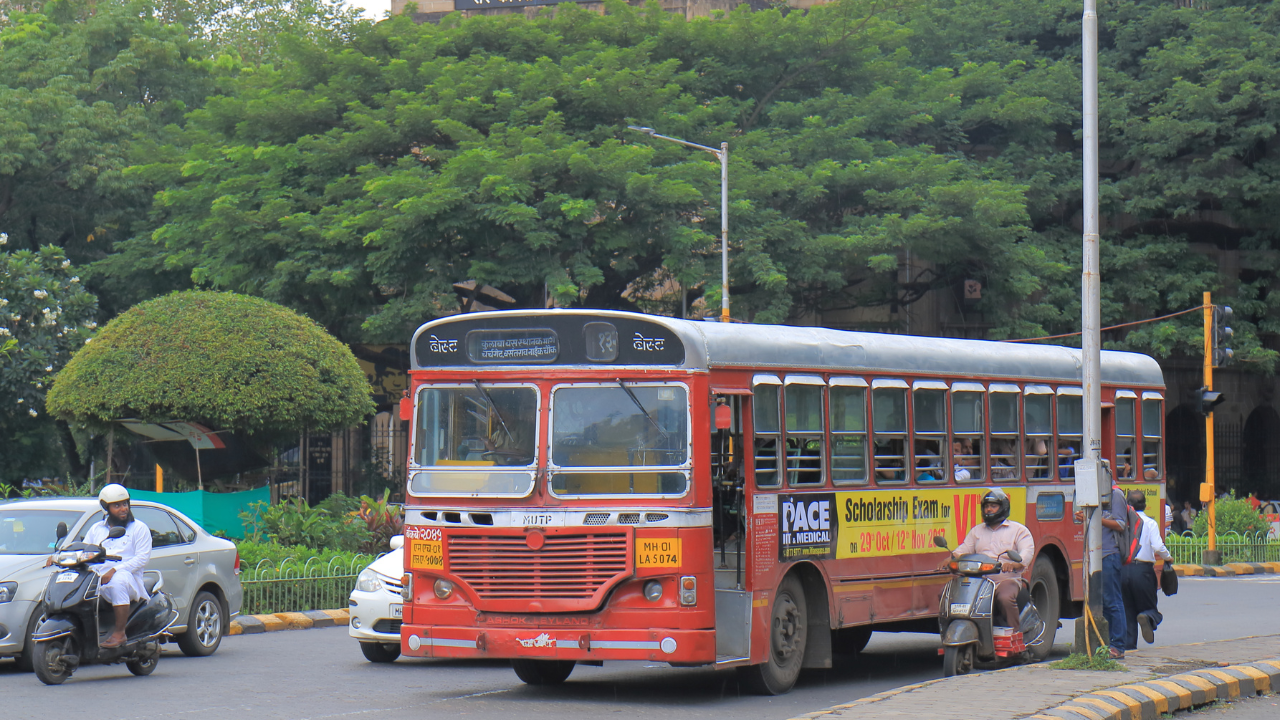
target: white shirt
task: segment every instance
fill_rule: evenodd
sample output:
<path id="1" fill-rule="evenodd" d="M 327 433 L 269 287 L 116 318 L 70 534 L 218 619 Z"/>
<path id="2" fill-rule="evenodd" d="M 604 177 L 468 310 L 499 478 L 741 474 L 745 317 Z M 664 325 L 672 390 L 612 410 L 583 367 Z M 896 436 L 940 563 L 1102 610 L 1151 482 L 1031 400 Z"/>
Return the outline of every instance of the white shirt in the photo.
<path id="1" fill-rule="evenodd" d="M 107 554 L 121 557 L 122 561 L 109 561 L 95 566 L 93 571 L 103 576 L 111 567 L 117 569 L 112 581 L 121 580 L 132 586 L 137 597 L 146 599 L 147 595 L 143 581 L 143 571 L 150 557 L 152 546 L 151 531 L 142 521 L 135 519 L 126 528 L 126 532 L 122 537 L 113 539 L 109 537 L 110 528 L 104 520 L 94 524 L 85 536 L 84 543 L 102 546 Z"/>
<path id="2" fill-rule="evenodd" d="M 1134 560 L 1145 562 L 1154 562 L 1157 555 L 1162 559 L 1167 561 L 1171 559 L 1171 555 L 1159 535 L 1158 523 L 1144 512 L 1137 513 L 1142 525 L 1141 534 L 1139 540 L 1139 547 Z"/>

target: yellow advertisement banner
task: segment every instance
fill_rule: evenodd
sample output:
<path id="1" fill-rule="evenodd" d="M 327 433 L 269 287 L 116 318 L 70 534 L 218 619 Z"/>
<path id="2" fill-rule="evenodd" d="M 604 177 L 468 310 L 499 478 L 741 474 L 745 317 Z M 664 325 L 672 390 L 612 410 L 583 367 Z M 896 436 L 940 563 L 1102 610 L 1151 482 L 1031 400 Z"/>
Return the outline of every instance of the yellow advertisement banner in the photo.
<path id="1" fill-rule="evenodd" d="M 1144 494 L 1146 498 L 1146 506 L 1144 513 L 1150 517 L 1158 521 L 1162 520 L 1161 515 L 1161 507 L 1159 495 L 1159 484 L 1132 484 L 1120 483 L 1119 487 L 1123 490 L 1127 498 L 1127 493 L 1131 490 L 1141 490 Z"/>
<path id="2" fill-rule="evenodd" d="M 942 535 L 953 550 L 963 539 L 970 528 L 981 522 L 981 497 L 991 489 L 987 487 L 964 488 L 950 487 L 936 489 L 906 488 L 899 490 L 836 492 L 836 515 L 838 519 L 836 558 L 873 557 L 941 552 L 933 543 L 933 536 Z M 1010 496 L 1010 519 L 1026 523 L 1026 488 L 1001 488 Z"/>
<path id="3" fill-rule="evenodd" d="M 635 543 L 636 548 L 635 557 L 636 568 L 647 567 L 680 567 L 682 555 L 681 538 L 636 538 Z"/>

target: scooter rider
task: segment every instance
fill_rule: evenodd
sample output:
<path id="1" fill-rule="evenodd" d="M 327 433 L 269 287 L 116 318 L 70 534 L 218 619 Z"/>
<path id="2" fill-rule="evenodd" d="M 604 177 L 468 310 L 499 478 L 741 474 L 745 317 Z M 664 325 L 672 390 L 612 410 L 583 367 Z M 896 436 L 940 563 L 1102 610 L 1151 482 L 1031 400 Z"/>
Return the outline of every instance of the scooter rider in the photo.
<path id="1" fill-rule="evenodd" d="M 128 618 L 131 601 L 143 600 L 148 597 L 143 581 L 143 572 L 152 552 L 152 539 L 150 529 L 141 521 L 134 518 L 131 511 L 129 492 L 121 485 L 113 483 L 105 486 L 99 494 L 99 500 L 107 515 L 105 519 L 93 525 L 84 539 L 84 543 L 102 546 L 108 555 L 120 556 L 120 562 L 110 561 L 94 568 L 101 576 L 100 595 L 113 606 L 115 624 L 113 633 L 101 646 L 107 648 L 118 647 L 126 641 L 125 628 Z M 110 528 L 115 526 L 125 527 L 125 535 L 115 539 L 109 537 Z"/>
<path id="2" fill-rule="evenodd" d="M 1006 493 L 998 488 L 993 488 L 984 495 L 982 501 L 983 524 L 975 526 L 969 530 L 963 542 L 951 554 L 952 558 L 974 553 L 984 554 L 1001 562 L 1003 571 L 990 577 L 996 585 L 995 598 L 997 604 L 1003 609 L 1004 626 L 1016 628 L 1019 615 L 1017 604 L 1017 596 L 1025 581 L 1021 577 L 1026 562 L 1034 558 L 1034 542 L 1030 532 L 1024 525 L 1009 519 L 1010 502 Z M 1025 562 L 1016 562 L 1000 555 L 1014 549 Z"/>

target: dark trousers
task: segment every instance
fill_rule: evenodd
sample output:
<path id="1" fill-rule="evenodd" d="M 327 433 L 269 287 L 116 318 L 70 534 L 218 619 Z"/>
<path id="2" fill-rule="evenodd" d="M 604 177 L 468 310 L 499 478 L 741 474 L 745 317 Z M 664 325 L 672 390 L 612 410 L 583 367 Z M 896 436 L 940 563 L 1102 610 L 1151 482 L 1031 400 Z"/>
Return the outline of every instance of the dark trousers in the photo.
<path id="1" fill-rule="evenodd" d="M 1017 596 L 1022 584 L 1016 579 L 1005 579 L 998 584 L 995 591 L 995 606 L 1002 610 L 997 614 L 1003 616 L 999 618 L 1003 623 L 994 623 L 1002 627 L 1018 628 L 1019 613 L 1017 606 Z"/>
<path id="2" fill-rule="evenodd" d="M 1150 618 L 1153 627 L 1158 626 L 1162 620 L 1162 616 L 1157 609 L 1157 582 L 1153 563 L 1136 561 L 1122 567 L 1122 592 L 1126 623 L 1124 649 L 1129 650 L 1137 649 L 1138 627 L 1138 616 L 1145 614 Z"/>
<path id="3" fill-rule="evenodd" d="M 1108 624 L 1110 647 L 1117 650 L 1123 649 L 1125 645 L 1126 616 L 1122 592 L 1121 568 L 1123 567 L 1121 559 L 1117 552 L 1104 556 L 1102 573 L 1103 589 L 1103 603 L 1104 617 Z"/>

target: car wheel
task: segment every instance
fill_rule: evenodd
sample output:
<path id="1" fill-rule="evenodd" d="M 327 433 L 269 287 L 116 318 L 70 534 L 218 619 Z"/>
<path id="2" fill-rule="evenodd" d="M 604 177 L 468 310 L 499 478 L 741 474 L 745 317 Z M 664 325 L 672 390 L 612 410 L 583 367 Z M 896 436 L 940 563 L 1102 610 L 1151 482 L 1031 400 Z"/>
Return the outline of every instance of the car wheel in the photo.
<path id="1" fill-rule="evenodd" d="M 187 631 L 177 638 L 178 646 L 185 655 L 193 657 L 201 657 L 211 655 L 218 648 L 226 627 L 223 608 L 218 598 L 208 591 L 202 591 L 195 596 Z"/>
<path id="2" fill-rule="evenodd" d="M 38 604 L 33 611 L 24 636 L 24 650 L 17 658 L 17 667 L 20 672 L 32 672 L 34 668 L 34 659 L 35 643 L 32 636 L 44 614 L 42 605 Z"/>
<path id="3" fill-rule="evenodd" d="M 376 663 L 390 663 L 395 661 L 401 654 L 400 646 L 397 644 L 373 642 L 359 642 L 363 654 L 368 661 Z"/>

